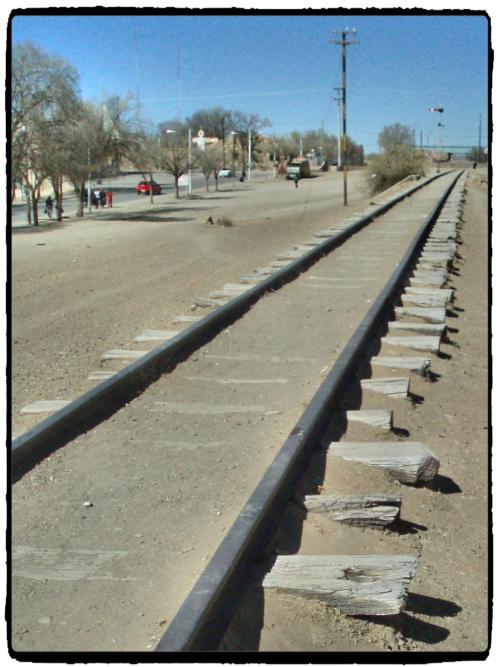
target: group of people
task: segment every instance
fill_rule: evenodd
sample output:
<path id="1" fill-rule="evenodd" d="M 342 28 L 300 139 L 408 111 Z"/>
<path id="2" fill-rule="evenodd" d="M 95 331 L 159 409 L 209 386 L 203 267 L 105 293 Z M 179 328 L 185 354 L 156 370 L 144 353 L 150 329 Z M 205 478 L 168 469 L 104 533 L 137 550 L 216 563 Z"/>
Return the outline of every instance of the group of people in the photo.
<path id="1" fill-rule="evenodd" d="M 93 189 L 91 192 L 91 205 L 96 209 L 102 208 L 106 206 L 111 208 L 113 204 L 113 194 L 111 190 L 97 189 Z M 85 189 L 82 194 L 82 199 L 84 206 L 88 206 L 88 191 Z"/>

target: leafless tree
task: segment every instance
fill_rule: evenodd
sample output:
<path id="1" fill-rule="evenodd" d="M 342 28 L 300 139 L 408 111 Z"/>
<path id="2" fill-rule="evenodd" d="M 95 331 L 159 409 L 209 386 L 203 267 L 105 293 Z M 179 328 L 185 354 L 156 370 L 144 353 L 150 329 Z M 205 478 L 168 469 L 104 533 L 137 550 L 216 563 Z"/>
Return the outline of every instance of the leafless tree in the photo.
<path id="1" fill-rule="evenodd" d="M 61 114 L 78 99 L 78 75 L 75 69 L 61 58 L 50 56 L 29 42 L 17 45 L 13 50 L 11 88 L 11 166 L 13 181 L 13 194 L 16 180 L 29 192 L 28 221 L 38 226 L 38 202 L 43 181 L 47 178 L 43 150 L 47 133 L 60 122 Z"/>

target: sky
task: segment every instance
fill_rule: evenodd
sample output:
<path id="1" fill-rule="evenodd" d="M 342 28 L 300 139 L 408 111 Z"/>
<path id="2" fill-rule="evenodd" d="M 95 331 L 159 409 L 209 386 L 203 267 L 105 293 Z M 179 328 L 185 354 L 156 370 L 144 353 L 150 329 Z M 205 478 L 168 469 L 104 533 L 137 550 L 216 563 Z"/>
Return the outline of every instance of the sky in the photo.
<path id="1" fill-rule="evenodd" d="M 482 146 L 487 146 L 488 106 L 488 21 L 484 15 L 437 14 L 387 15 L 308 13 L 297 9 L 293 15 L 265 15 L 250 11 L 238 15 L 182 14 L 148 14 L 129 8 L 130 15 L 114 15 L 111 7 L 99 13 L 89 7 L 87 15 L 14 15 L 11 26 L 13 44 L 30 40 L 46 52 L 66 59 L 79 73 L 82 98 L 100 102 L 106 95 L 138 95 L 145 116 L 154 124 L 176 118 L 183 120 L 201 108 L 219 107 L 258 114 L 272 123 L 265 133 L 285 134 L 320 129 L 332 134 L 338 133 L 338 110 L 334 89 L 342 84 L 341 46 L 330 42 L 341 37 L 334 31 L 356 27 L 357 34 L 348 36 L 360 42 L 347 47 L 347 134 L 356 142 L 362 144 L 367 154 L 378 150 L 377 137 L 385 126 L 399 123 L 414 129 L 416 145 L 478 146 L 480 121 Z M 443 114 L 428 112 L 429 107 L 444 107 Z M 438 135 L 437 122 L 445 124 Z"/>

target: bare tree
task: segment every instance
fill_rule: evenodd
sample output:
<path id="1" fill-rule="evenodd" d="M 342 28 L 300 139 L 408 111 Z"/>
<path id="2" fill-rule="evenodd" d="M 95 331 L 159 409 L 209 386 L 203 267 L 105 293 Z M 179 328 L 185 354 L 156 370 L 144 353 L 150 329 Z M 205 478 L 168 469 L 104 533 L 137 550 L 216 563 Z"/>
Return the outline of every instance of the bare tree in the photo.
<path id="1" fill-rule="evenodd" d="M 188 137 L 176 132 L 175 134 L 164 134 L 165 138 L 163 146 L 162 159 L 163 166 L 166 172 L 172 175 L 174 179 L 176 198 L 180 199 L 179 190 L 179 178 L 188 172 L 189 168 L 194 165 L 189 163 Z"/>
<path id="2" fill-rule="evenodd" d="M 51 56 L 29 42 L 17 45 L 13 50 L 11 85 L 11 160 L 13 180 L 21 181 L 29 193 L 29 202 L 31 206 L 28 221 L 33 215 L 33 224 L 38 225 L 38 203 L 42 183 L 47 176 L 42 149 L 47 131 L 59 122 L 61 112 L 71 106 L 78 98 L 77 82 L 78 75 L 75 69 L 61 58 Z"/>

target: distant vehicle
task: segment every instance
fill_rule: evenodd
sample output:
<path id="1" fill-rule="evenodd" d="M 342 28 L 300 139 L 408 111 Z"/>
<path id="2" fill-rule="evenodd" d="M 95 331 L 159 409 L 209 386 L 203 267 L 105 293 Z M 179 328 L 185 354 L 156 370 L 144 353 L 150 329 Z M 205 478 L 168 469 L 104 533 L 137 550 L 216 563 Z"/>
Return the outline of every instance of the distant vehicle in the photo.
<path id="1" fill-rule="evenodd" d="M 218 178 L 227 178 L 232 176 L 233 175 L 231 170 L 229 169 L 220 169 L 218 173 Z"/>
<path id="2" fill-rule="evenodd" d="M 310 176 L 310 164 L 308 160 L 304 159 L 297 158 L 290 161 L 287 166 L 286 171 L 286 179 L 290 180 L 297 178 L 306 178 Z"/>
<path id="3" fill-rule="evenodd" d="M 149 195 L 150 193 L 150 188 L 152 188 L 153 195 L 161 194 L 161 187 L 158 183 L 154 181 L 149 181 L 143 180 L 138 183 L 136 187 L 136 192 L 138 196 L 142 194 Z"/>

